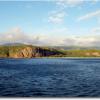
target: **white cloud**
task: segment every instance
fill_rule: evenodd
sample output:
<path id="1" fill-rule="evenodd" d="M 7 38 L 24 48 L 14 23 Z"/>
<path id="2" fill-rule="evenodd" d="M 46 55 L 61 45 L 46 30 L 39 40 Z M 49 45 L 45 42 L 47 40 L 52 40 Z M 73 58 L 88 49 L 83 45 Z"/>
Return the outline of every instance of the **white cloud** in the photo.
<path id="1" fill-rule="evenodd" d="M 33 41 L 32 40 L 31 36 L 28 35 L 23 32 L 19 27 L 16 27 L 12 29 L 7 32 L 3 33 L 1 33 L 0 39 L 0 43 L 17 43 L 15 42 L 20 43 L 25 43 Z"/>
<path id="2" fill-rule="evenodd" d="M 100 44 L 100 35 L 83 36 L 78 37 L 74 36 L 69 36 L 71 35 L 67 33 L 68 29 L 67 31 L 67 28 L 64 28 L 56 30 L 56 29 L 50 32 L 54 34 L 54 32 L 63 33 L 61 32 L 66 32 L 66 34 L 68 35 L 61 37 L 57 36 L 53 35 L 54 36 L 40 34 L 34 35 L 29 35 L 27 32 L 27 34 L 23 32 L 20 28 L 15 28 L 13 29 L 8 32 L 2 33 L 0 36 L 0 44 L 9 43 L 23 43 L 36 45 L 47 46 L 53 46 L 58 45 L 63 46 L 61 45 L 66 46 L 99 46 Z M 100 32 L 100 27 L 97 27 L 96 29 L 95 27 L 93 31 L 94 33 L 98 31 Z"/>
<path id="3" fill-rule="evenodd" d="M 56 4 L 55 8 L 58 9 L 51 12 L 50 13 L 48 19 L 48 21 L 55 24 L 59 24 L 63 23 L 63 22 L 65 18 L 65 16 L 69 15 L 66 13 L 66 9 L 64 8 L 69 7 L 78 7 L 76 6 L 80 7 L 80 4 L 81 6 L 84 2 L 84 0 L 56 0 L 56 2 L 55 0 Z"/>
<path id="4" fill-rule="evenodd" d="M 81 37 L 77 39 L 77 45 L 82 46 L 95 46 L 92 44 L 96 41 L 96 37 L 90 36 L 84 36 L 86 37 Z"/>
<path id="5" fill-rule="evenodd" d="M 95 4 L 99 2 L 100 2 L 100 0 L 57 0 L 56 3 L 57 5 L 63 7 L 61 8 L 70 7 L 77 7 L 81 6 L 86 3 L 89 2 L 91 4 Z"/>
<path id="6" fill-rule="evenodd" d="M 92 30 L 92 31 L 96 33 L 97 32 L 99 32 L 100 34 L 100 27 L 97 27 Z"/>
<path id="7" fill-rule="evenodd" d="M 22 31 L 20 27 L 14 27 L 13 29 L 9 30 L 8 34 L 9 33 L 22 33 Z"/>
<path id="8" fill-rule="evenodd" d="M 88 2 L 90 4 L 95 4 L 99 2 L 99 0 L 89 0 L 91 1 L 85 0 L 56 0 L 55 3 L 56 1 L 56 6 L 55 7 L 57 10 L 51 12 L 48 18 L 48 20 L 49 22 L 58 24 L 59 22 L 59 24 L 63 23 L 64 20 L 66 15 L 67 15 L 66 11 L 66 7 L 76 7 L 80 9 L 82 8 L 82 5 L 86 4 Z M 98 11 L 87 14 L 78 18 L 77 20 L 79 21 L 87 19 L 97 15 L 100 14 L 100 10 L 98 10 Z"/>
<path id="9" fill-rule="evenodd" d="M 99 35 L 100 33 L 100 26 L 96 27 L 95 27 L 91 29 L 89 33 L 91 33 L 91 35 Z"/>
<path id="10" fill-rule="evenodd" d="M 64 7 L 74 7 L 80 5 L 84 3 L 84 0 L 59 0 L 55 3 L 58 5 Z"/>
<path id="11" fill-rule="evenodd" d="M 83 37 L 71 37 L 67 38 L 64 40 L 63 41 L 63 45 L 66 46 L 82 46 L 86 47 L 93 46 L 99 46 L 100 42 L 100 36 L 85 36 Z"/>
<path id="12" fill-rule="evenodd" d="M 85 15 L 78 18 L 77 20 L 79 21 L 88 19 L 94 17 L 100 17 L 100 10 L 97 10 L 97 11 L 89 13 Z"/>
<path id="13" fill-rule="evenodd" d="M 62 23 L 64 20 L 65 15 L 66 17 L 66 13 L 63 11 L 54 11 L 52 12 L 51 12 L 49 16 L 48 21 L 55 24 Z"/>

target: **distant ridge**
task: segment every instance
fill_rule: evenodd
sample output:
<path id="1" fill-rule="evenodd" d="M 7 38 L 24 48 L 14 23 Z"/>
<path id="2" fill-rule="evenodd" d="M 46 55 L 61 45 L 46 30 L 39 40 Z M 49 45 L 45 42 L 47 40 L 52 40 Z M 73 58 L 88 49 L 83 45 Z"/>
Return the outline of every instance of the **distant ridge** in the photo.
<path id="1" fill-rule="evenodd" d="M 1 44 L 1 46 L 17 46 L 26 45 L 28 44 L 20 43 L 4 43 L 6 44 Z"/>
<path id="2" fill-rule="evenodd" d="M 86 46 L 51 46 L 47 45 L 49 46 L 39 46 L 40 47 L 44 47 L 53 48 L 59 50 L 82 50 L 95 49 L 100 50 L 100 47 L 94 46 L 84 47 Z M 30 44 L 22 43 L 3 43 L 5 44 L 1 44 L 1 46 L 17 46 L 28 45 L 37 46 L 37 45 Z"/>
<path id="3" fill-rule="evenodd" d="M 97 46 L 94 47 L 90 46 L 92 47 L 79 46 L 47 46 L 49 47 L 61 50 L 85 50 L 92 49 L 96 49 L 100 50 L 100 47 L 95 47 Z"/>

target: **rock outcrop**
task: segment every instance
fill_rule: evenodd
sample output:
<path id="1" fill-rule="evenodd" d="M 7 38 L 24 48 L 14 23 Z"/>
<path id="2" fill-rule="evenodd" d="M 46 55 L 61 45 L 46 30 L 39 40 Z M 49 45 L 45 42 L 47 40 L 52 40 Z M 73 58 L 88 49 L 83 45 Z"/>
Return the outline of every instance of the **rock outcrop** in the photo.
<path id="1" fill-rule="evenodd" d="M 16 52 L 12 53 L 9 52 L 9 57 L 16 58 L 32 58 L 33 53 L 33 49 L 31 47 L 27 47 L 23 49 Z"/>
<path id="2" fill-rule="evenodd" d="M 9 46 L 11 47 L 6 47 L 6 49 L 7 49 L 5 53 L 7 55 L 4 57 L 15 58 L 29 58 L 38 57 L 42 57 L 51 56 L 62 55 L 62 53 L 54 49 L 44 48 L 40 47 L 26 46 Z M 1 57 L 3 57 L 2 55 Z"/>

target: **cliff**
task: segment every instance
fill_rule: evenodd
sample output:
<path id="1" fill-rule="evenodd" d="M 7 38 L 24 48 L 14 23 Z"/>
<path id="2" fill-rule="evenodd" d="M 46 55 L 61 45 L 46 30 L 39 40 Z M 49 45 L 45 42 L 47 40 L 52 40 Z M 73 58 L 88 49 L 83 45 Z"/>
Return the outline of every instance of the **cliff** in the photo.
<path id="1" fill-rule="evenodd" d="M 50 48 L 36 47 L 29 45 L 25 45 L 21 46 L 1 46 L 0 49 L 0 57 L 16 58 L 26 58 L 41 57 L 50 56 L 63 55 L 63 53 L 55 49 Z"/>

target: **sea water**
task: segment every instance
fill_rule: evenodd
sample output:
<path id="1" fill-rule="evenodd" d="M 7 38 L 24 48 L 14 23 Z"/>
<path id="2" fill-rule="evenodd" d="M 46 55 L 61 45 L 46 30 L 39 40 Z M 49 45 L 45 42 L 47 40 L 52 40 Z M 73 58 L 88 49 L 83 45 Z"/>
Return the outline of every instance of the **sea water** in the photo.
<path id="1" fill-rule="evenodd" d="M 100 95 L 100 59 L 98 58 L 80 58 L 44 58 L 24 59 L 2 59 L 1 57 L 0 62 L 0 97 L 99 97 Z"/>

